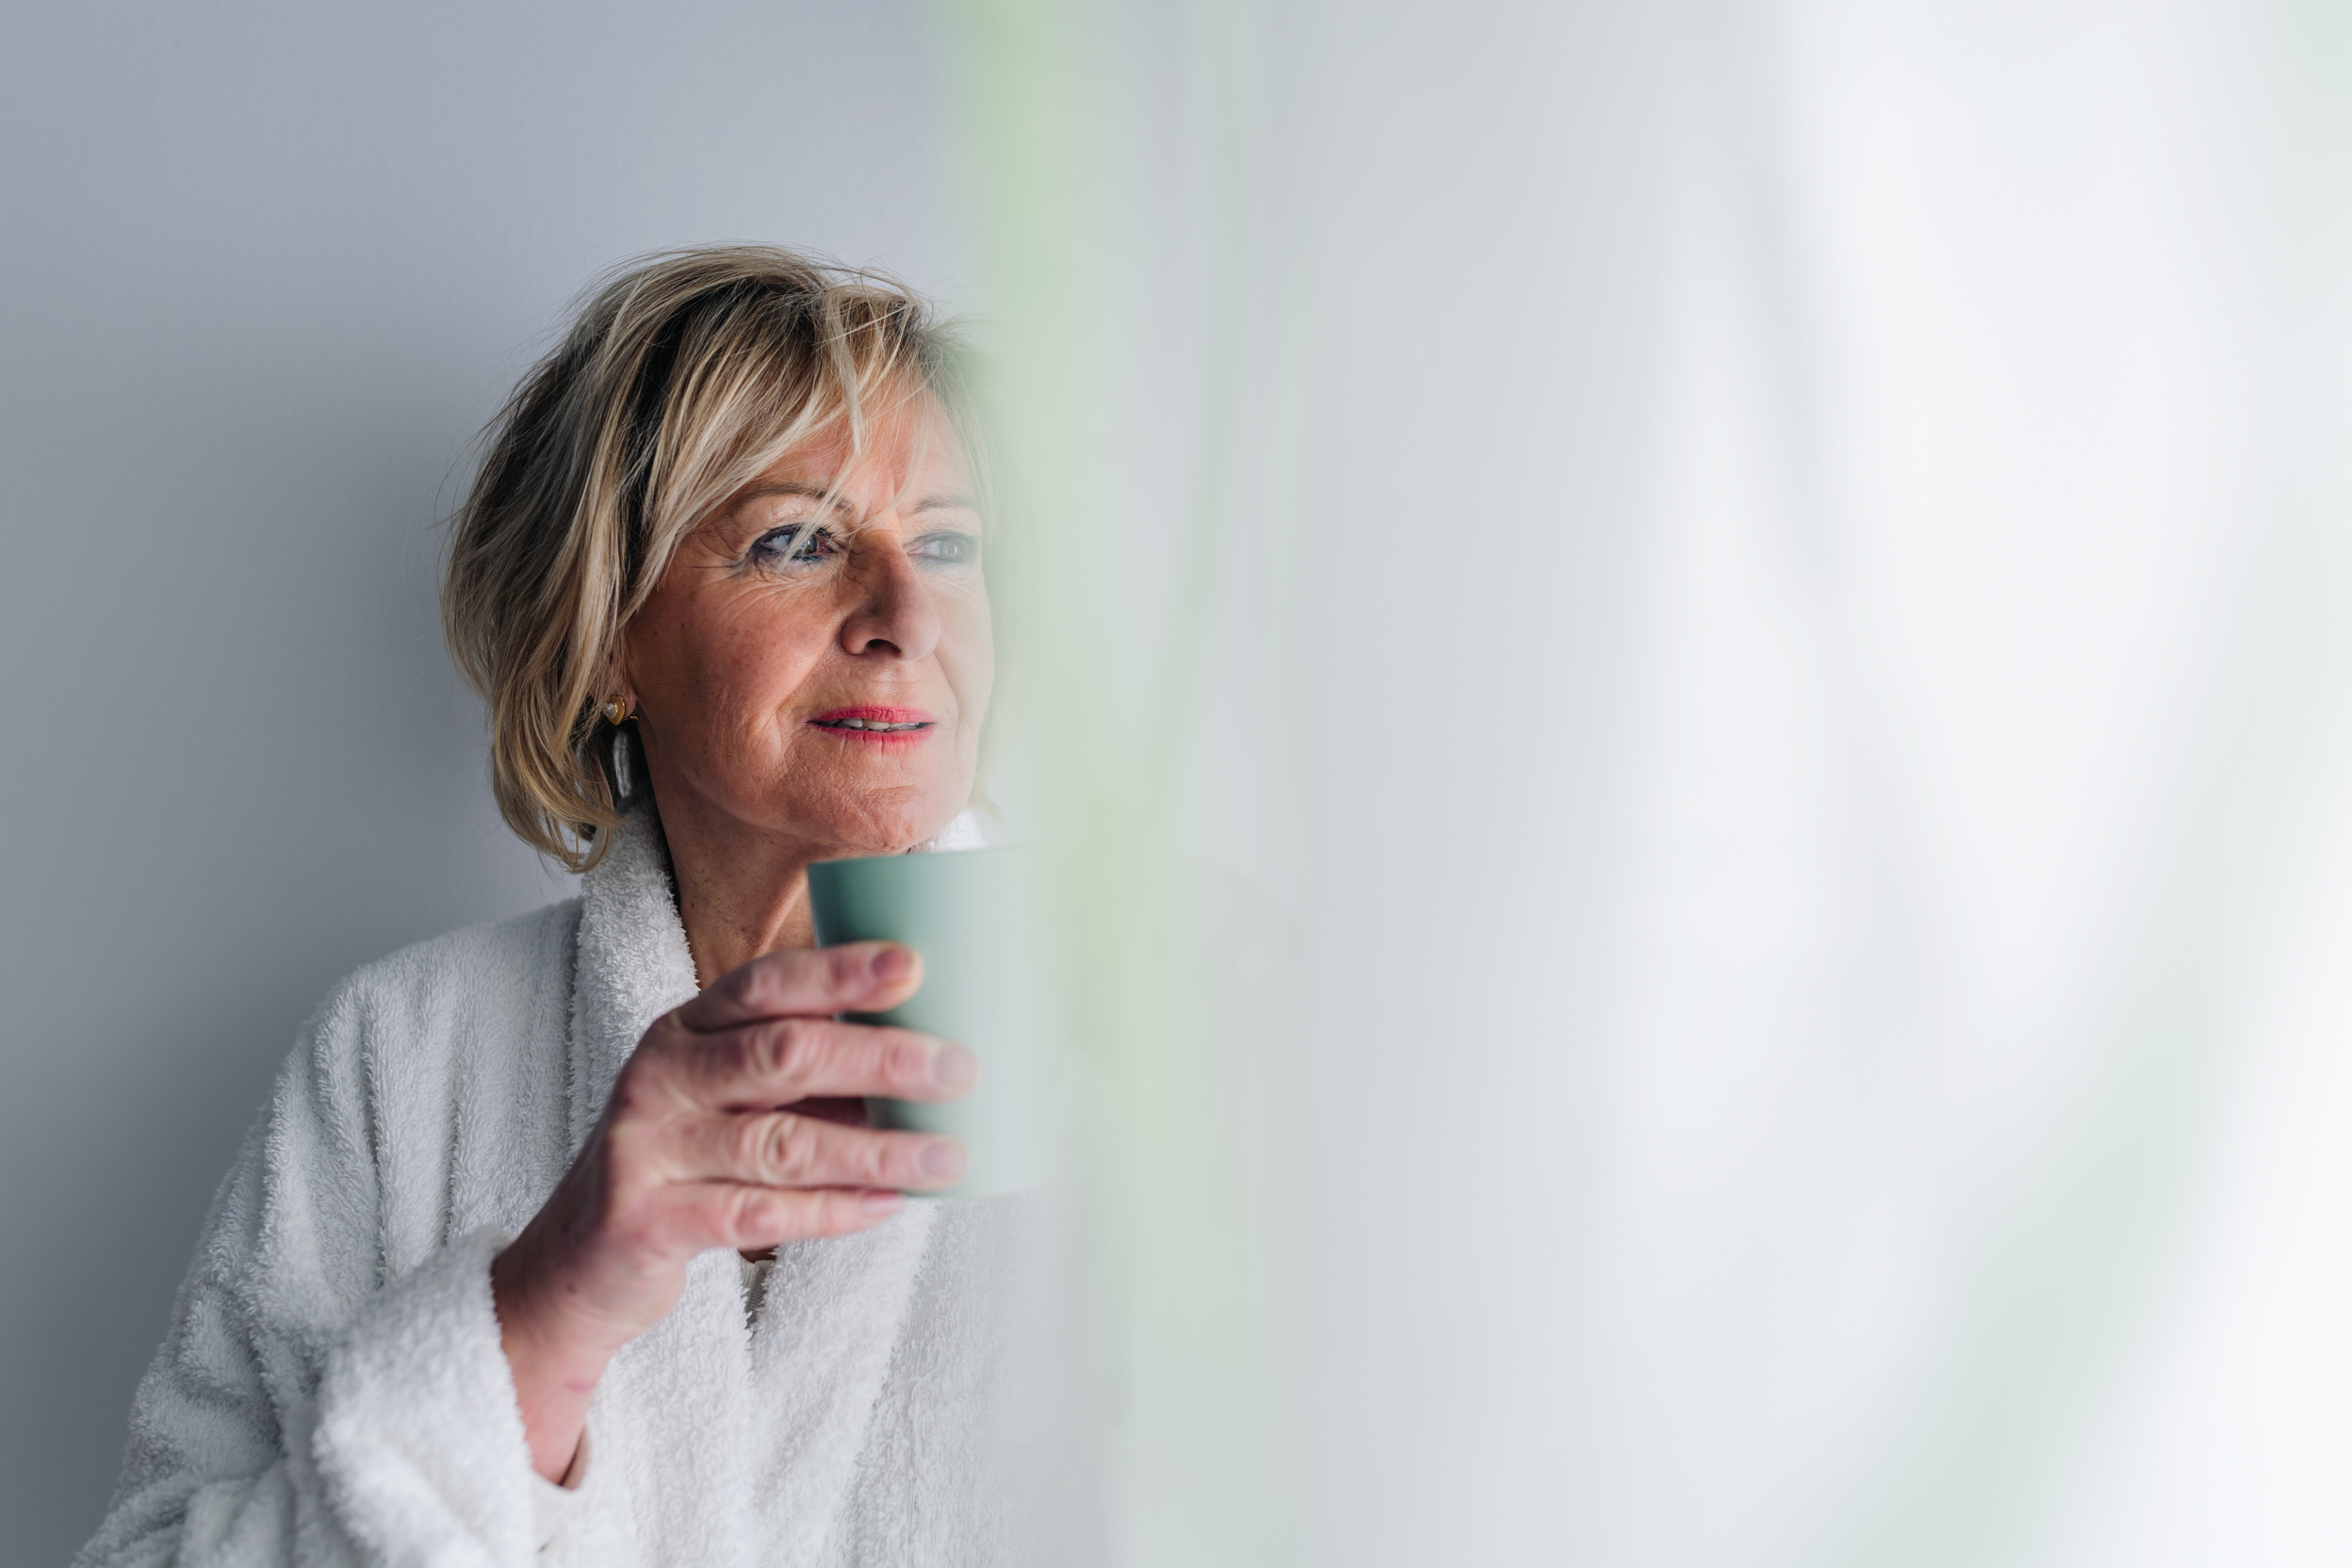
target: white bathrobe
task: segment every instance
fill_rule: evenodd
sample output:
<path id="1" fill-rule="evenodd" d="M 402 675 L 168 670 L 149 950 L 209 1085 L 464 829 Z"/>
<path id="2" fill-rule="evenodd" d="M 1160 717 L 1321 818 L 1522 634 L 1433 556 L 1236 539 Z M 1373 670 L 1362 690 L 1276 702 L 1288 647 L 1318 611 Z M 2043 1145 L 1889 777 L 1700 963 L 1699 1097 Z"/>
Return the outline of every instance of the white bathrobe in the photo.
<path id="1" fill-rule="evenodd" d="M 695 1261 L 675 1311 L 614 1359 L 589 1409 L 584 1473 L 568 1492 L 533 1474 L 489 1292 L 489 1261 L 538 1209 L 576 1153 L 645 1027 L 696 988 L 658 835 L 641 811 L 571 902 L 417 945 L 358 972 L 328 996 L 286 1066 L 270 1106 L 218 1196 L 166 1342 L 138 1392 L 121 1489 L 80 1564 L 752 1565 L 1002 1561 L 1010 1516 L 984 1453 L 1004 1320 L 979 1278 L 1022 1227 L 1020 1200 L 919 1202 L 863 1234 L 783 1248 L 753 1313 L 740 1260 L 721 1250 Z"/>

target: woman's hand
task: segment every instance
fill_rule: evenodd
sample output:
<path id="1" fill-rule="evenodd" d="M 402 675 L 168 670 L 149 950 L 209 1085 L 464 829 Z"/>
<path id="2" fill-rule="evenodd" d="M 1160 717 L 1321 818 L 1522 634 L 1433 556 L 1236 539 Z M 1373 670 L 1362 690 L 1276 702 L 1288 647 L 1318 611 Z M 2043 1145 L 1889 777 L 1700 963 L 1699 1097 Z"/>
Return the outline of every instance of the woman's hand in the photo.
<path id="1" fill-rule="evenodd" d="M 679 1298 L 688 1262 L 710 1249 L 764 1250 L 787 1241 L 848 1233 L 877 1223 L 903 1206 L 903 1191 L 949 1185 L 966 1168 L 963 1146 L 949 1137 L 854 1127 L 788 1109 L 809 1098 L 878 1094 L 923 1102 L 957 1098 L 976 1081 L 977 1062 L 965 1048 L 909 1031 L 833 1021 L 835 1011 L 881 1011 L 906 999 L 919 985 L 920 959 L 903 945 L 860 943 L 773 954 L 742 966 L 650 1027 L 622 1071 L 602 1118 L 552 1197 L 491 1268 L 494 1298 L 536 1471 L 553 1481 L 564 1477 L 578 1447 L 588 1399 L 613 1353 L 662 1319 Z"/>

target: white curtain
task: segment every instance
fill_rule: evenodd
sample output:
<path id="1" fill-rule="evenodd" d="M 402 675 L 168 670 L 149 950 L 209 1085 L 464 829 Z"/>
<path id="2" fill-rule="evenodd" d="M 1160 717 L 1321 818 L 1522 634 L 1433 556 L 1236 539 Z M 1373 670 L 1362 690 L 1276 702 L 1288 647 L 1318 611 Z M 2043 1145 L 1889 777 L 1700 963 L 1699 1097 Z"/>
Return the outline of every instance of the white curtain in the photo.
<path id="1" fill-rule="evenodd" d="M 2352 347 L 2352 24 L 2341 9 L 2202 0 L 1373 6 L 1291 0 L 1104 8 L 1036 3 L 953 8 L 943 38 L 975 301 L 1002 331 L 1008 483 L 1028 526 L 1025 700 L 1011 765 L 1033 809 L 1090 845 L 1092 943 L 1119 1106 L 1097 1152 L 1114 1524 L 1129 1561 L 1809 1565 L 2338 1563 L 2352 1554 L 2352 467 L 2345 440 Z"/>

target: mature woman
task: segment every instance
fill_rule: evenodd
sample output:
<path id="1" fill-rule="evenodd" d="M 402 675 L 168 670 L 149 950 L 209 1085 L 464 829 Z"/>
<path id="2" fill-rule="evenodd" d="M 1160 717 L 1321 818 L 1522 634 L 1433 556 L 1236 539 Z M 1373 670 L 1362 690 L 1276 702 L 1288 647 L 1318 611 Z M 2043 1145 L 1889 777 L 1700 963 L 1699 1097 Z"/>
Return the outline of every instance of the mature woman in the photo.
<path id="1" fill-rule="evenodd" d="M 489 703 L 496 798 L 523 839 L 586 874 L 579 899 L 409 948 L 343 982 L 314 1017 L 217 1201 L 166 1343 L 138 1393 L 123 1481 L 84 1563 L 769 1563 L 972 1560 L 1001 1549 L 1003 1522 L 979 1458 L 992 1360 L 990 1324 L 967 1287 L 1002 1216 L 993 1204 L 906 1202 L 957 1177 L 965 1153 L 952 1139 L 866 1127 L 857 1096 L 949 1099 L 974 1083 L 978 1064 L 955 1043 L 832 1018 L 891 1006 L 921 984 L 920 956 L 882 943 L 813 950 L 804 868 L 819 858 L 919 850 L 963 832 L 993 672 L 979 506 L 950 345 L 921 302 L 890 285 L 765 248 L 673 253 L 614 278 L 508 403 L 454 532 L 443 603 L 456 661 Z"/>

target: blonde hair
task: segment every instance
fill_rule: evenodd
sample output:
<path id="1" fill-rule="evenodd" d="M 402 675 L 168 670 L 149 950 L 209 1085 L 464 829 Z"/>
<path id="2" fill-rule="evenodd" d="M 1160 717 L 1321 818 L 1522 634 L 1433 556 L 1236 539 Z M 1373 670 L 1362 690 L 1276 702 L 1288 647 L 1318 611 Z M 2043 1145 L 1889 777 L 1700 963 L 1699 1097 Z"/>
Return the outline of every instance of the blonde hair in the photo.
<path id="1" fill-rule="evenodd" d="M 596 862 L 618 818 L 610 773 L 612 661 L 620 632 L 651 592 L 682 537 L 799 442 L 837 425 L 845 428 L 854 468 L 877 425 L 915 397 L 935 396 L 970 449 L 972 426 L 958 339 L 926 302 L 892 279 L 769 246 L 725 246 L 673 251 L 622 265 L 593 289 L 562 344 L 529 372 L 483 433 L 485 454 L 464 504 L 452 518 L 441 594 L 445 635 L 459 671 L 489 706 L 493 790 L 503 819 L 525 841 L 575 871 Z"/>

